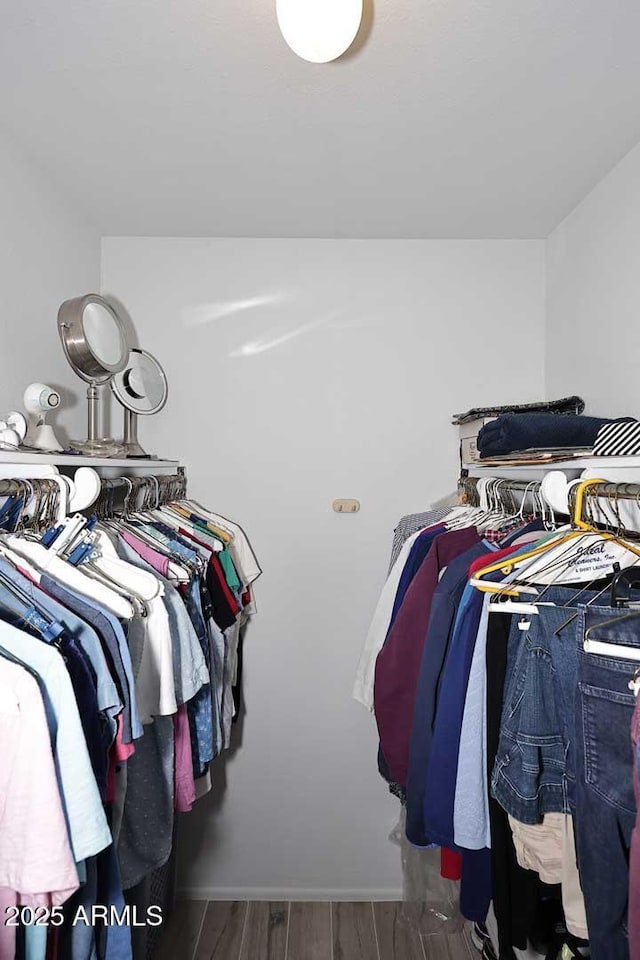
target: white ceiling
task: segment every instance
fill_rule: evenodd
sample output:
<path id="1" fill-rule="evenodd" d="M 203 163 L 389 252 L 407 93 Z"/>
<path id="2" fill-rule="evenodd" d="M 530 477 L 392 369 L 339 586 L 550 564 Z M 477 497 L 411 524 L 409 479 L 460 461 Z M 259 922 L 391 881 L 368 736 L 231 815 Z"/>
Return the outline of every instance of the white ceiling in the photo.
<path id="1" fill-rule="evenodd" d="M 150 235 L 417 237 L 545 237 L 597 181 L 640 139 L 640 4 L 635 0 L 375 0 L 355 49 L 336 64 L 314 65 L 299 60 L 284 44 L 277 27 L 273 0 L 4 0 L 0 38 L 0 121 L 81 201 L 103 233 Z"/>

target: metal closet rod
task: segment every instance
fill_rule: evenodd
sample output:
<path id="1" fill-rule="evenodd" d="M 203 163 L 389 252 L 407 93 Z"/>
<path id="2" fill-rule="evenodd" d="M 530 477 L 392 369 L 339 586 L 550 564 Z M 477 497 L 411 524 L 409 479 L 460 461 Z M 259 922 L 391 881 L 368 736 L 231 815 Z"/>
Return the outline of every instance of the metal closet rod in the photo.
<path id="1" fill-rule="evenodd" d="M 599 499 L 615 503 L 622 500 L 633 501 L 640 507 L 640 484 L 627 482 L 613 482 L 605 481 L 601 483 L 593 483 L 583 490 L 583 505 L 592 504 Z M 497 478 L 490 478 L 493 482 L 489 488 L 489 500 L 503 501 L 512 494 L 518 492 L 534 495 L 540 491 L 541 481 L 512 480 Z M 476 506 L 480 503 L 477 488 L 478 478 L 461 477 L 459 485 L 460 491 L 465 494 L 470 504 Z M 575 505 L 578 483 L 570 489 L 569 496 L 568 513 L 572 515 Z"/>
<path id="2" fill-rule="evenodd" d="M 135 486 L 136 481 L 158 482 L 160 487 L 172 484 L 186 484 L 186 477 L 184 468 L 180 468 L 179 473 L 168 475 L 157 475 L 149 474 L 131 477 L 120 476 L 112 478 L 101 478 L 101 484 L 104 488 L 115 484 L 124 486 L 128 485 L 127 481 L 133 481 Z M 0 497 L 14 496 L 26 487 L 39 488 L 37 487 L 52 488 L 52 477 L 39 477 L 26 479 L 18 478 L 10 478 L 0 479 Z"/>
<path id="3" fill-rule="evenodd" d="M 182 468 L 182 472 L 175 474 L 162 474 L 156 475 L 152 474 L 148 474 L 127 476 L 125 475 L 113 477 L 101 477 L 101 486 L 118 485 L 127 486 L 130 484 L 156 482 L 160 485 L 179 484 L 186 484 L 186 476 Z"/>
<path id="4" fill-rule="evenodd" d="M 625 482 L 604 482 L 593 484 L 585 488 L 584 493 L 585 498 L 593 499 L 599 497 L 614 499 L 640 499 L 640 484 Z M 540 488 L 541 480 L 516 480 L 496 478 L 491 477 L 492 485 L 497 494 L 501 491 L 534 491 Z M 460 481 L 460 485 L 463 489 L 477 491 L 478 478 L 464 477 Z M 571 491 L 575 491 L 575 486 Z"/>
<path id="5" fill-rule="evenodd" d="M 498 478 L 490 478 L 492 482 L 489 488 L 490 492 L 488 496 L 500 499 L 513 493 L 518 492 L 534 495 L 539 492 L 541 484 L 539 480 L 510 480 Z M 459 490 L 464 493 L 467 497 L 476 501 L 475 505 L 479 505 L 478 482 L 479 478 L 461 477 L 459 483 Z"/>
<path id="6" fill-rule="evenodd" d="M 504 479 L 497 477 L 485 478 L 490 479 L 497 490 L 503 489 L 508 491 L 513 490 L 519 491 L 534 490 L 540 487 L 541 481 L 537 480 L 518 480 Z M 460 481 L 461 485 L 468 485 L 477 490 L 478 480 L 482 478 L 470 477 L 463 477 Z"/>
<path id="7" fill-rule="evenodd" d="M 4 497 L 15 496 L 31 488 L 35 491 L 39 489 L 51 490 L 56 488 L 56 484 L 51 477 L 40 477 L 27 479 L 17 478 L 14 479 L 10 478 L 0 479 L 0 497 Z"/>
<path id="8" fill-rule="evenodd" d="M 130 477 L 120 476 L 109 478 L 101 477 L 101 490 L 96 503 L 110 491 L 121 488 L 132 492 L 134 499 L 141 491 L 155 496 L 149 498 L 150 503 L 152 499 L 159 505 L 178 499 L 186 495 L 187 485 L 186 476 L 184 468 L 178 468 L 178 474 L 163 474 L 159 475 L 149 474 Z M 57 496 L 58 486 L 52 477 L 25 478 L 0 478 L 0 498 L 23 496 L 46 497 Z"/>
<path id="9" fill-rule="evenodd" d="M 604 482 L 599 484 L 594 484 L 588 487 L 584 491 L 585 498 L 592 499 L 598 497 L 605 498 L 613 500 L 620 499 L 640 500 L 640 484 L 619 482 L 618 483 L 608 482 Z"/>
<path id="10" fill-rule="evenodd" d="M 159 506 L 186 497 L 187 485 L 184 468 L 179 468 L 179 473 L 171 475 L 157 475 L 149 474 L 129 477 L 123 476 L 108 478 L 101 478 L 101 491 L 94 505 L 98 514 L 106 509 L 109 514 L 126 512 L 130 509 L 145 509 L 152 506 Z M 121 508 L 115 508 L 110 496 L 116 489 L 124 489 L 124 501 Z M 143 501 L 139 500 L 141 493 Z"/>

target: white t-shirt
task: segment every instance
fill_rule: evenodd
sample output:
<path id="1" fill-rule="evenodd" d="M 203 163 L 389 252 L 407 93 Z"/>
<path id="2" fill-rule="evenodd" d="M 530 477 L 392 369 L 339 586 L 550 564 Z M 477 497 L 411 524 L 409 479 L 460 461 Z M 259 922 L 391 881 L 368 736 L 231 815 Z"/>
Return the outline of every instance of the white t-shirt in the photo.
<path id="1" fill-rule="evenodd" d="M 368 710 L 373 711 L 374 703 L 374 688 L 375 668 L 377 657 L 385 641 L 391 619 L 396 594 L 403 570 L 413 544 L 422 531 L 417 531 L 404 544 L 392 568 L 384 585 L 370 625 L 357 668 L 352 694 L 353 699 L 363 704 Z"/>
<path id="2" fill-rule="evenodd" d="M 177 710 L 174 675 L 172 641 L 168 614 L 163 601 L 164 588 L 159 584 L 163 594 L 146 603 L 147 616 L 134 618 L 128 625 L 128 638 L 132 659 L 137 703 L 140 720 L 144 724 L 152 723 L 154 717 L 174 714 Z"/>

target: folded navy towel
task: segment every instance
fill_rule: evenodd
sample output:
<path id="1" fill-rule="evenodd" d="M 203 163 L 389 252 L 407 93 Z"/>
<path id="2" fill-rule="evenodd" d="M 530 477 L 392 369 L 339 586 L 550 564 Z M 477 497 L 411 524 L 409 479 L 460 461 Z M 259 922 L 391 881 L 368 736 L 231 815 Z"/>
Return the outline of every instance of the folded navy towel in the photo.
<path id="1" fill-rule="evenodd" d="M 479 432 L 477 444 L 481 459 L 506 455 L 514 451 L 544 447 L 592 447 L 595 443 L 598 432 L 603 425 L 612 422 L 612 420 L 576 415 L 540 414 L 514 414 L 501 416 L 485 425 Z"/>

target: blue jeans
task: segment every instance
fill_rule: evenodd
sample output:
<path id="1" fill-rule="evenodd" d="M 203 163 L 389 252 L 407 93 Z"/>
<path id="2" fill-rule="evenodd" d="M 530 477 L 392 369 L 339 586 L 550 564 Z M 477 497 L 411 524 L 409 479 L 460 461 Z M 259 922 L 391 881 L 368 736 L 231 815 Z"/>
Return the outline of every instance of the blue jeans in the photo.
<path id="1" fill-rule="evenodd" d="M 576 751 L 574 706 L 578 666 L 578 649 L 582 650 L 584 610 L 603 619 L 619 616 L 621 611 L 603 606 L 584 606 L 608 595 L 565 587 L 549 587 L 540 599 L 557 605 L 548 607 L 540 606 L 538 614 L 526 618 L 531 624 L 526 632 L 519 629 L 519 617 L 513 617 L 508 646 L 507 675 L 505 683 L 499 745 L 492 776 L 492 794 L 509 814 L 524 823 L 539 823 L 546 812 L 572 813 L 576 806 Z M 576 598 L 579 605 L 567 606 Z"/>
<path id="2" fill-rule="evenodd" d="M 636 814 L 631 726 L 636 700 L 628 685 L 638 666 L 637 662 L 584 653 L 580 642 L 577 659 L 577 694 L 575 700 L 576 788 L 576 840 L 579 870 L 585 901 L 592 956 L 597 960 L 627 960 L 629 953 L 627 927 L 629 850 Z M 593 631 L 597 638 L 626 646 L 640 648 L 640 618 L 634 618 Z M 580 611 L 580 641 L 586 629 L 625 612 L 598 608 Z"/>
<path id="3" fill-rule="evenodd" d="M 575 607 L 562 606 L 576 596 L 577 590 L 568 588 L 549 588 L 542 599 L 558 604 L 550 607 L 540 606 L 538 614 L 526 618 L 531 624 L 526 632 L 519 629 L 519 617 L 513 616 L 508 645 L 507 672 L 504 693 L 499 744 L 491 782 L 492 794 L 507 812 L 522 823 L 539 823 L 546 812 L 570 813 L 575 800 L 575 766 L 573 758 L 573 697 L 577 665 L 577 649 L 580 626 Z M 595 595 L 584 593 L 579 598 L 584 602 Z"/>

